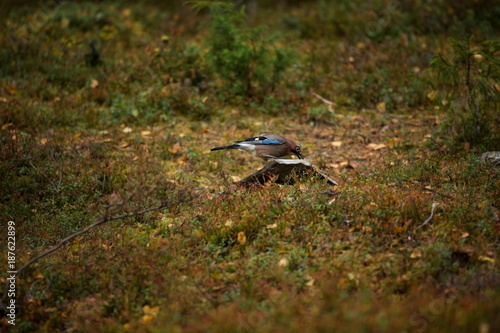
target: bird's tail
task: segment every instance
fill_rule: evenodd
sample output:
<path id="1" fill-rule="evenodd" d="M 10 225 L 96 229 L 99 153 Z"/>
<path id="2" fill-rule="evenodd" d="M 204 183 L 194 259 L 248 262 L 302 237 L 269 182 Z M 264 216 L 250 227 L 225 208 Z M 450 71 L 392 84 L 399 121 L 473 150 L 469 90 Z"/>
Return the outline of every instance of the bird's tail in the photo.
<path id="1" fill-rule="evenodd" d="M 234 145 L 230 145 L 218 147 L 212 148 L 211 151 L 223 150 L 228 149 L 236 149 L 240 147 L 240 145 L 238 144 L 232 144 Z"/>

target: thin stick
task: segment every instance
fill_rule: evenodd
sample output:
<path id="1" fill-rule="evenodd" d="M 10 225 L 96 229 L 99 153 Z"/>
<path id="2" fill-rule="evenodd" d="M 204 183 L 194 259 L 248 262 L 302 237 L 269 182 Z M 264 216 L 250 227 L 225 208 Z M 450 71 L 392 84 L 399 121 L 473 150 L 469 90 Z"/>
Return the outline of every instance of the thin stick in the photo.
<path id="1" fill-rule="evenodd" d="M 431 212 L 430 216 L 419 226 L 415 229 L 418 229 L 426 225 L 433 219 L 435 211 L 436 205 L 437 207 L 438 203 L 433 203 L 432 205 Z"/>
<path id="2" fill-rule="evenodd" d="M 335 103 L 331 101 L 326 99 L 320 95 L 314 92 L 311 92 L 312 95 L 317 98 L 323 102 L 328 105 L 335 106 Z"/>
<path id="3" fill-rule="evenodd" d="M 195 197 L 189 197 L 191 198 L 181 199 L 173 203 L 163 202 L 158 206 L 140 211 L 135 212 L 111 217 L 106 217 L 63 239 L 58 244 L 46 251 L 36 256 L 30 260 L 19 269 L 13 275 L 17 277 L 21 272 L 31 265 L 36 262 L 40 259 L 56 251 L 65 244 L 77 237 L 88 232 L 92 229 L 108 222 L 143 215 L 149 212 L 156 211 L 167 207 L 176 205 L 185 202 L 192 200 Z M 4 293 L 0 302 L 0 308 L 5 309 L 4 301 L 6 297 L 8 292 L 8 288 L 10 281 L 6 280 Z"/>

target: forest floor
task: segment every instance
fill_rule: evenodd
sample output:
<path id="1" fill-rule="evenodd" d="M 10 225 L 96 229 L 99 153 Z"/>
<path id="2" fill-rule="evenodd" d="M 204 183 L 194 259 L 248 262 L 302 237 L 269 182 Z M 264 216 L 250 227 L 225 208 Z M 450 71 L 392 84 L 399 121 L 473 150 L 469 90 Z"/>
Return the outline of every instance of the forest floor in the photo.
<path id="1" fill-rule="evenodd" d="M 0 133 L 2 225 L 14 220 L 16 239 L 16 268 L 96 221 L 104 222 L 19 272 L 16 281 L 16 327 L 3 316 L 0 326 L 21 332 L 313 332 L 332 331 L 355 332 L 430 332 L 457 331 L 494 332 L 500 330 L 500 169 L 479 159 L 485 149 L 465 142 L 451 148 L 441 128 L 447 118 L 424 86 L 411 83 L 399 72 L 423 73 L 430 54 L 442 50 L 446 37 L 392 35 L 382 41 L 336 39 L 335 44 L 320 36 L 313 43 L 306 38 L 314 7 L 286 14 L 305 22 L 297 49 L 304 52 L 283 78 L 285 88 L 256 102 L 251 97 L 228 98 L 217 76 L 200 75 L 208 82 L 203 88 L 194 85 L 196 65 L 190 65 L 192 48 L 180 36 L 204 49 L 205 33 L 194 33 L 192 23 L 150 7 L 86 3 L 56 8 L 35 37 L 26 43 L 35 13 L 19 11 L 3 22 L 0 89 L 1 127 Z M 317 179 L 297 179 L 290 185 L 239 186 L 238 181 L 262 167 L 264 162 L 239 150 L 210 152 L 210 148 L 257 135 L 265 131 L 285 135 L 301 145 L 305 158 L 338 182 L 336 187 Z M 99 35 L 99 64 L 91 64 L 93 52 L 87 40 Z M 428 49 L 416 58 L 401 59 L 423 45 Z M 161 30 L 171 38 L 169 46 L 161 46 Z M 113 219 L 128 213 L 133 217 Z"/>

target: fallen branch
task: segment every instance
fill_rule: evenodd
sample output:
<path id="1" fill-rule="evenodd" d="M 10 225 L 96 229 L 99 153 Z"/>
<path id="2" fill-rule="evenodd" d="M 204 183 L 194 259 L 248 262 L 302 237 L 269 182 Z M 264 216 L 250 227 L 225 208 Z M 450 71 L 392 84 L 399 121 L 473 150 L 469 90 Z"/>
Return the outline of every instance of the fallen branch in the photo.
<path id="1" fill-rule="evenodd" d="M 133 217 L 140 216 L 153 211 L 157 211 L 164 208 L 174 206 L 194 199 L 194 197 L 180 199 L 173 203 L 162 202 L 160 205 L 147 209 L 130 213 L 110 217 L 106 216 L 102 219 L 67 237 L 62 240 L 56 245 L 48 250 L 38 255 L 31 259 L 13 274 L 16 277 L 24 270 L 28 267 L 42 258 L 56 251 L 61 247 L 70 241 L 79 236 L 84 234 L 101 225 L 113 221 Z M 4 301 L 6 298 L 8 292 L 8 288 L 10 281 L 6 279 L 5 285 L 5 289 L 2 297 L 0 301 L 0 308 L 5 309 Z"/>
<path id="2" fill-rule="evenodd" d="M 419 226 L 415 229 L 418 229 L 426 225 L 433 219 L 435 211 L 436 205 L 437 207 L 438 203 L 433 203 L 432 205 L 431 212 L 430 216 Z"/>

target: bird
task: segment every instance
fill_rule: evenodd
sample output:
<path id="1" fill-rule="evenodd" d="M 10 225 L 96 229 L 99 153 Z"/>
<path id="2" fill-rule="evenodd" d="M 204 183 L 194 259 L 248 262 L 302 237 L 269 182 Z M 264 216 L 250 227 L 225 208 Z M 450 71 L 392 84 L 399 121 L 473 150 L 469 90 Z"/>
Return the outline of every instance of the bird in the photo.
<path id="1" fill-rule="evenodd" d="M 248 152 L 257 157 L 261 158 L 265 161 L 272 159 L 280 158 L 295 155 L 300 159 L 304 158 L 301 152 L 301 147 L 292 140 L 279 135 L 267 133 L 264 133 L 259 136 L 250 138 L 240 141 L 238 141 L 234 144 L 212 148 L 211 151 L 231 149 L 237 149 Z"/>

